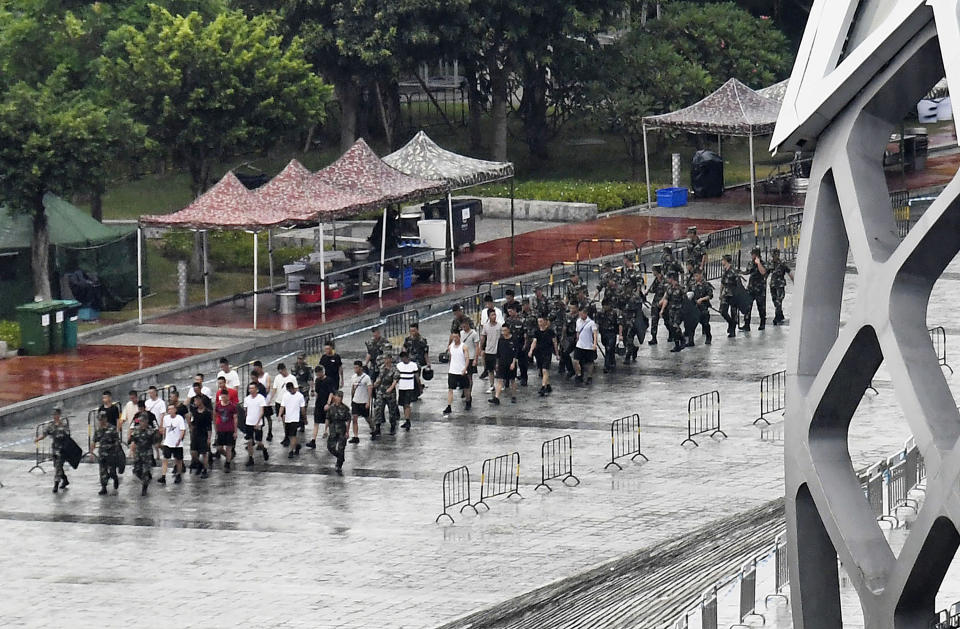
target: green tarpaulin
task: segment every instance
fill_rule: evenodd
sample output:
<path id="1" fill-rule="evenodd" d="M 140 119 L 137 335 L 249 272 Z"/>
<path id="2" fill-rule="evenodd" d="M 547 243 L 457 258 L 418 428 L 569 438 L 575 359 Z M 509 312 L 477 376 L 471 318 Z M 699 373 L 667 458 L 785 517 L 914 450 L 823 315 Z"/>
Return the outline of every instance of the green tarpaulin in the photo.
<path id="1" fill-rule="evenodd" d="M 119 309 L 136 297 L 136 227 L 103 225 L 87 213 L 61 198 L 49 193 L 43 197 L 49 223 L 51 286 L 54 298 L 62 297 L 61 280 L 65 274 L 81 269 L 97 275 L 101 280 L 104 310 Z M 12 213 L 5 208 L 0 208 L 0 292 L 5 298 L 0 301 L 0 318 L 11 318 L 16 306 L 33 300 L 34 294 L 31 275 L 30 252 L 32 236 L 32 218 Z"/>

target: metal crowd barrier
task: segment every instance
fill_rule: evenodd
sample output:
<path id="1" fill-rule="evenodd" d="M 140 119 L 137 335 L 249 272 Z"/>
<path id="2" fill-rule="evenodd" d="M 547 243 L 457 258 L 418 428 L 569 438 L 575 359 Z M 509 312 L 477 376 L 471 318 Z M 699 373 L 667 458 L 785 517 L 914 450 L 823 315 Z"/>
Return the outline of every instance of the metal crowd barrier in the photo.
<path id="1" fill-rule="evenodd" d="M 169 399 L 170 392 L 178 389 L 176 385 L 168 384 L 169 385 L 156 386 L 158 393 L 158 397 L 165 402 Z M 139 400 L 147 400 L 149 388 L 140 391 L 138 394 Z M 115 405 L 119 406 L 118 401 Z"/>
<path id="2" fill-rule="evenodd" d="M 960 628 L 960 600 L 946 609 L 938 611 L 935 618 L 929 625 L 930 629 L 956 629 Z"/>
<path id="3" fill-rule="evenodd" d="M 755 558 L 743 566 L 740 571 L 739 578 L 740 592 L 738 614 L 739 623 L 731 625 L 730 629 L 737 627 L 742 627 L 747 629 L 751 629 L 751 625 L 747 624 L 747 618 L 760 618 L 765 625 L 766 619 L 764 615 L 756 611 L 757 560 Z"/>
<path id="4" fill-rule="evenodd" d="M 613 421 L 610 428 L 611 438 L 611 460 L 605 465 L 604 470 L 613 465 L 622 470 L 622 466 L 617 462 L 618 458 L 632 455 L 630 460 L 635 460 L 637 456 L 643 457 L 644 461 L 649 461 L 648 457 L 641 452 L 640 438 L 641 432 L 641 422 L 639 414 L 633 414 Z"/>
<path id="5" fill-rule="evenodd" d="M 708 281 L 712 281 L 720 279 L 723 273 L 722 256 L 728 254 L 732 256 L 735 268 L 741 268 L 743 228 L 735 227 L 710 233 L 704 241 L 710 243 L 706 248 L 707 262 L 703 269 L 704 279 Z"/>
<path id="6" fill-rule="evenodd" d="M 909 490 L 906 472 L 906 452 L 901 452 L 887 459 L 887 468 L 885 473 L 887 494 L 887 501 L 888 509 L 896 516 L 898 509 L 908 508 L 917 513 L 919 508 L 919 502 L 909 497 Z"/>
<path id="7" fill-rule="evenodd" d="M 47 447 L 48 439 L 39 440 L 41 435 L 43 435 L 47 426 L 52 424 L 53 420 L 48 420 L 37 425 L 35 429 L 35 440 L 36 457 L 34 466 L 29 469 L 28 473 L 38 469 L 45 474 L 42 464 L 53 460 L 52 449 Z M 69 431 L 69 418 L 64 416 L 64 420 Z"/>
<path id="8" fill-rule="evenodd" d="M 899 190 L 890 193 L 890 199 L 899 238 L 904 238 L 909 231 L 911 219 L 910 198 L 909 190 Z"/>
<path id="9" fill-rule="evenodd" d="M 443 491 L 443 511 L 437 517 L 434 523 L 438 523 L 443 516 L 447 516 L 452 524 L 454 521 L 453 517 L 448 513 L 448 509 L 461 505 L 459 511 L 461 515 L 465 509 L 469 507 L 477 514 L 475 506 L 471 504 L 470 481 L 469 469 L 465 466 L 461 466 L 445 473 L 442 481 Z"/>
<path id="10" fill-rule="evenodd" d="M 93 451 L 93 435 L 99 412 L 99 409 L 91 409 L 87 415 L 87 439 L 88 447 L 87 452 L 82 456 L 88 457 L 95 462 L 99 460 L 97 455 Z M 159 422 L 163 418 L 158 418 Z"/>
<path id="11" fill-rule="evenodd" d="M 701 623 L 702 629 L 718 629 L 718 601 L 717 597 L 718 591 L 716 586 L 714 586 L 703 594 L 701 602 Z"/>
<path id="12" fill-rule="evenodd" d="M 772 423 L 767 418 L 768 416 L 778 412 L 782 412 L 785 408 L 785 395 L 786 373 L 784 370 L 763 377 L 760 381 L 760 416 L 752 422 L 755 425 L 762 421 L 768 426 Z"/>
<path id="13" fill-rule="evenodd" d="M 681 442 L 681 446 L 685 446 L 689 442 L 699 448 L 699 444 L 692 437 L 709 433 L 710 438 L 715 438 L 717 434 L 727 437 L 721 428 L 721 415 L 720 394 L 718 390 L 691 397 L 688 401 L 688 437 Z"/>
<path id="14" fill-rule="evenodd" d="M 523 497 L 519 491 L 520 456 L 518 452 L 507 454 L 485 460 L 482 465 L 480 499 L 474 506 L 482 505 L 489 511 L 489 506 L 485 501 L 490 498 L 502 495 L 506 495 L 508 499 L 514 496 Z"/>
<path id="15" fill-rule="evenodd" d="M 617 255 L 621 256 L 632 255 L 635 263 L 640 263 L 640 248 L 635 241 L 628 239 L 605 239 L 596 238 L 592 239 L 583 239 L 578 242 L 576 246 L 576 257 L 577 261 L 608 257 Z M 586 245 L 590 248 L 597 246 L 599 249 L 599 255 L 587 255 L 581 258 L 581 246 Z M 607 248 L 611 249 L 608 253 L 604 253 Z"/>
<path id="16" fill-rule="evenodd" d="M 383 336 L 396 348 L 401 348 L 409 332 L 410 324 L 419 323 L 419 311 L 414 309 L 395 313 L 387 316 L 381 325 L 383 332 Z"/>
<path id="17" fill-rule="evenodd" d="M 872 466 L 862 473 L 858 475 L 858 480 L 865 497 L 878 523 L 887 523 L 893 528 L 899 527 L 899 519 L 885 510 L 884 505 L 883 483 L 884 475 L 879 463 Z"/>
<path id="18" fill-rule="evenodd" d="M 929 330 L 930 337 L 937 355 L 938 362 L 941 367 L 946 367 L 952 376 L 954 371 L 947 361 L 946 344 L 946 334 L 945 330 L 942 326 L 938 326 Z"/>
<path id="19" fill-rule="evenodd" d="M 315 365 L 319 363 L 320 358 L 323 354 L 325 345 L 332 340 L 334 336 L 332 332 L 325 332 L 325 333 L 303 339 L 303 347 L 302 351 L 306 356 L 307 364 Z"/>
<path id="20" fill-rule="evenodd" d="M 572 438 L 570 434 L 543 442 L 541 449 L 541 457 L 542 461 L 541 468 L 541 481 L 535 488 L 534 492 L 541 487 L 545 487 L 552 493 L 552 489 L 548 484 L 548 480 L 560 480 L 564 485 L 575 486 L 580 484 L 580 479 L 573 474 L 572 467 L 572 459 L 573 453 Z M 571 485 L 567 482 L 572 479 L 576 482 Z"/>

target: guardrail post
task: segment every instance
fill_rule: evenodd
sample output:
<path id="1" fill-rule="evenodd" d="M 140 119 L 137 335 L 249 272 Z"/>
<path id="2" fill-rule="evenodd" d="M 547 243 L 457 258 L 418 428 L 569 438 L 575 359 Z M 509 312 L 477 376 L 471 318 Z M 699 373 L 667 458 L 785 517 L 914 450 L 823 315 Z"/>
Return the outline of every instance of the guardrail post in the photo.
<path id="1" fill-rule="evenodd" d="M 565 485 L 570 486 L 580 485 L 580 479 L 573 474 L 572 467 L 572 438 L 570 434 L 543 442 L 541 449 L 541 466 L 542 474 L 540 483 L 535 487 L 535 491 L 544 486 L 552 493 L 553 489 L 548 485 L 546 481 L 558 479 Z M 567 482 L 571 479 L 576 482 L 572 485 Z"/>
<path id="2" fill-rule="evenodd" d="M 763 421 L 768 427 L 771 423 L 766 416 L 785 410 L 785 392 L 786 372 L 784 370 L 763 377 L 760 381 L 760 405 L 761 409 L 759 417 L 753 421 L 754 426 Z"/>
<path id="3" fill-rule="evenodd" d="M 789 572 L 787 558 L 787 547 L 783 533 L 776 538 L 774 548 L 774 569 L 775 593 L 765 596 L 764 604 L 767 608 L 771 599 L 779 599 L 783 600 L 785 604 L 789 604 L 789 599 L 786 595 L 782 594 L 782 590 L 789 582 Z"/>
<path id="4" fill-rule="evenodd" d="M 464 510 L 469 507 L 477 514 L 475 506 L 471 504 L 469 469 L 465 465 L 445 473 L 442 481 L 443 497 L 443 512 L 437 516 L 435 523 L 439 523 L 440 519 L 446 515 L 452 524 L 454 520 L 446 509 L 461 505 L 459 512 L 462 514 Z"/>
<path id="5" fill-rule="evenodd" d="M 727 439 L 726 433 L 721 429 L 721 400 L 719 390 L 691 397 L 688 401 L 688 437 L 681 442 L 681 446 L 685 446 L 688 442 L 699 448 L 699 444 L 692 437 L 709 433 L 710 438 L 716 438 L 717 434 Z"/>
<path id="6" fill-rule="evenodd" d="M 34 466 L 29 469 L 27 473 L 30 473 L 36 469 L 39 469 L 42 473 L 46 474 L 45 470 L 43 469 L 42 464 L 48 460 L 47 456 L 46 439 L 42 440 L 38 440 L 44 431 L 46 426 L 52 422 L 46 421 L 36 426 L 35 431 L 35 439 L 36 457 Z"/>
<path id="7" fill-rule="evenodd" d="M 631 455 L 631 461 L 635 460 L 638 456 L 643 458 L 645 462 L 649 461 L 648 457 L 642 453 L 640 444 L 641 422 L 639 414 L 631 415 L 614 420 L 611 424 L 611 460 L 605 465 L 604 470 L 608 469 L 611 465 L 616 466 L 619 470 L 623 469 L 616 459 Z"/>
<path id="8" fill-rule="evenodd" d="M 88 457 L 95 462 L 99 460 L 98 456 L 92 451 L 93 441 L 94 423 L 98 415 L 98 409 L 93 409 L 88 412 L 87 423 L 88 451 L 82 456 Z M 158 418 L 158 420 L 162 420 L 162 418 Z"/>
<path id="9" fill-rule="evenodd" d="M 493 458 L 487 459 L 483 462 L 481 476 L 481 488 L 480 499 L 473 507 L 482 505 L 489 511 L 489 506 L 484 500 L 501 495 L 506 495 L 508 499 L 516 496 L 523 500 L 523 496 L 519 492 L 519 482 L 520 456 L 518 451 Z"/>

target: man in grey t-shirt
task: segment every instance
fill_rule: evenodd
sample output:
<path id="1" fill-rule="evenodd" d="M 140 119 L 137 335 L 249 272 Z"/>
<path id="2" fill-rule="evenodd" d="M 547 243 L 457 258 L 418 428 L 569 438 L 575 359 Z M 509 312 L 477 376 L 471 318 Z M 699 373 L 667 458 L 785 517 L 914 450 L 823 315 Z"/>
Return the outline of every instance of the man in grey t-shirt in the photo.
<path id="1" fill-rule="evenodd" d="M 489 374 L 490 385 L 486 393 L 493 393 L 495 386 L 495 377 L 498 345 L 501 335 L 502 322 L 499 321 L 496 311 L 492 308 L 487 309 L 487 321 L 482 325 L 481 334 L 481 344 L 484 354 L 484 374 Z"/>
<path id="2" fill-rule="evenodd" d="M 473 375 L 477 373 L 480 349 L 480 342 L 479 335 L 475 329 L 473 329 L 473 324 L 469 317 L 464 317 L 461 322 L 461 330 L 460 335 L 467 362 L 467 372 L 468 386 L 472 391 L 473 379 Z M 460 397 L 466 397 L 466 392 L 462 392 Z"/>

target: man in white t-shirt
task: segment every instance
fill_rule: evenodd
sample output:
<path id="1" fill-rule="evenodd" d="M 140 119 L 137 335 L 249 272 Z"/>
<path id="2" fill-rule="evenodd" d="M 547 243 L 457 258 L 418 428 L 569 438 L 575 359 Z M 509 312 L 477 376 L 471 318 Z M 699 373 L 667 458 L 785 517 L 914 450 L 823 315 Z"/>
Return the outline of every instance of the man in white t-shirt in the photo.
<path id="1" fill-rule="evenodd" d="M 420 385 L 419 380 L 419 365 L 411 360 L 409 355 L 406 351 L 400 353 L 400 360 L 396 367 L 400 374 L 400 379 L 397 385 L 398 395 L 398 402 L 404 409 L 404 422 L 400 427 L 406 430 L 410 430 L 411 425 L 410 421 L 412 409 L 411 405 L 417 398 L 417 391 Z"/>
<path id="2" fill-rule="evenodd" d="M 300 418 L 306 406 L 306 400 L 294 382 L 287 382 L 280 404 L 280 416 L 284 422 L 285 438 L 290 447 L 288 458 L 292 458 L 300 454 L 300 446 L 297 441 L 297 432 L 300 426 Z"/>
<path id="3" fill-rule="evenodd" d="M 447 405 L 443 412 L 443 416 L 448 416 L 453 412 L 451 407 L 455 390 L 459 388 L 465 392 L 465 409 L 470 410 L 472 400 L 469 386 L 468 363 L 465 345 L 461 341 L 460 334 L 451 334 L 449 339 L 448 352 L 449 357 Z"/>
<path id="4" fill-rule="evenodd" d="M 272 379 L 270 374 L 265 369 L 261 360 L 257 360 L 252 363 L 251 370 L 251 375 L 256 374 L 258 382 L 263 385 L 265 392 L 261 391 L 261 394 L 266 398 L 267 404 L 264 409 L 264 422 L 267 429 L 265 440 L 271 443 L 273 439 L 272 426 L 272 421 L 274 414 L 279 415 L 279 400 L 275 405 L 272 400 Z"/>
<path id="5" fill-rule="evenodd" d="M 299 384 L 297 378 L 290 372 L 284 362 L 278 365 L 278 374 L 274 376 L 271 384 L 269 387 L 270 393 L 268 399 L 268 404 L 273 405 L 278 418 L 281 411 L 282 403 L 287 391 L 287 384 L 292 383 L 296 389 L 299 389 Z M 286 435 L 281 443 L 285 447 L 291 444 L 289 439 Z M 266 440 L 271 441 L 271 436 L 269 433 Z M 286 425 L 284 429 L 286 432 Z"/>
<path id="6" fill-rule="evenodd" d="M 480 339 L 484 354 L 484 368 L 483 372 L 480 376 L 481 380 L 489 376 L 490 385 L 486 392 L 491 394 L 494 390 L 498 346 L 501 336 L 502 320 L 499 313 L 491 309 L 487 311 L 488 321 L 481 326 Z"/>
<path id="7" fill-rule="evenodd" d="M 359 443 L 359 424 L 358 420 L 361 416 L 366 419 L 370 418 L 371 402 L 373 395 L 373 383 L 369 375 L 364 372 L 362 361 L 356 360 L 354 364 L 354 373 L 351 379 L 351 407 L 353 436 L 348 443 Z"/>
<path id="8" fill-rule="evenodd" d="M 217 375 L 217 379 L 221 377 L 225 378 L 226 384 L 228 389 L 238 390 L 240 386 L 239 374 L 234 370 L 231 367 L 228 360 L 224 357 L 219 360 L 220 370 Z"/>
<path id="9" fill-rule="evenodd" d="M 157 426 L 161 426 L 163 418 L 166 412 L 167 405 L 165 401 L 159 397 L 159 392 L 155 386 L 149 386 L 145 403 L 145 409 L 153 415 L 157 423 Z M 160 444 L 155 442 L 154 449 L 154 456 L 156 461 L 160 461 L 161 457 Z"/>
<path id="10" fill-rule="evenodd" d="M 461 391 L 461 397 L 467 398 L 467 391 L 472 391 L 473 379 L 473 375 L 478 373 L 478 367 L 479 359 L 482 354 L 480 346 L 480 338 L 478 333 L 473 327 L 473 323 L 468 317 L 464 317 L 461 321 L 461 327 L 460 336 L 467 362 L 467 388 Z M 465 407 L 470 411 L 470 403 Z"/>
<path id="11" fill-rule="evenodd" d="M 581 311 L 576 325 L 577 339 L 574 357 L 574 364 L 577 382 L 583 383 L 585 378 L 588 385 L 592 383 L 592 376 L 597 356 L 598 328 L 593 319 L 595 312 L 595 307 L 591 306 Z"/>
<path id="12" fill-rule="evenodd" d="M 212 400 L 212 392 L 204 383 L 204 376 L 201 372 L 194 376 L 193 384 L 199 384 L 200 388 L 199 393 L 206 396 L 208 399 Z M 187 396 L 187 403 L 189 404 L 196 393 L 195 392 L 196 387 L 192 386 L 189 389 Z"/>
<path id="13" fill-rule="evenodd" d="M 494 301 L 491 295 L 488 294 L 484 296 L 484 304 L 480 314 L 480 322 L 481 328 L 488 323 L 490 315 L 490 310 L 492 309 L 496 315 L 496 320 L 502 323 L 504 319 L 502 310 L 494 305 Z"/>
<path id="14" fill-rule="evenodd" d="M 260 394 L 257 384 L 251 383 L 248 387 L 248 394 L 244 399 L 243 403 L 245 418 L 243 429 L 248 455 L 246 466 L 250 467 L 254 465 L 254 448 L 261 450 L 265 462 L 269 460 L 269 455 L 263 443 L 263 432 L 264 410 L 267 405 L 266 399 Z"/>
<path id="15" fill-rule="evenodd" d="M 121 430 L 119 431 L 122 438 L 122 426 L 126 426 L 132 428 L 136 414 L 139 412 L 139 408 L 138 404 L 139 400 L 139 393 L 135 390 L 130 390 L 128 393 L 128 401 L 124 406 L 121 413 Z"/>
<path id="16" fill-rule="evenodd" d="M 163 458 L 161 475 L 157 483 L 166 484 L 166 476 L 169 460 L 174 459 L 174 470 L 175 484 L 179 484 L 182 480 L 183 464 L 183 440 L 186 433 L 186 420 L 178 413 L 176 404 L 169 404 L 161 422 L 161 427 Z"/>

